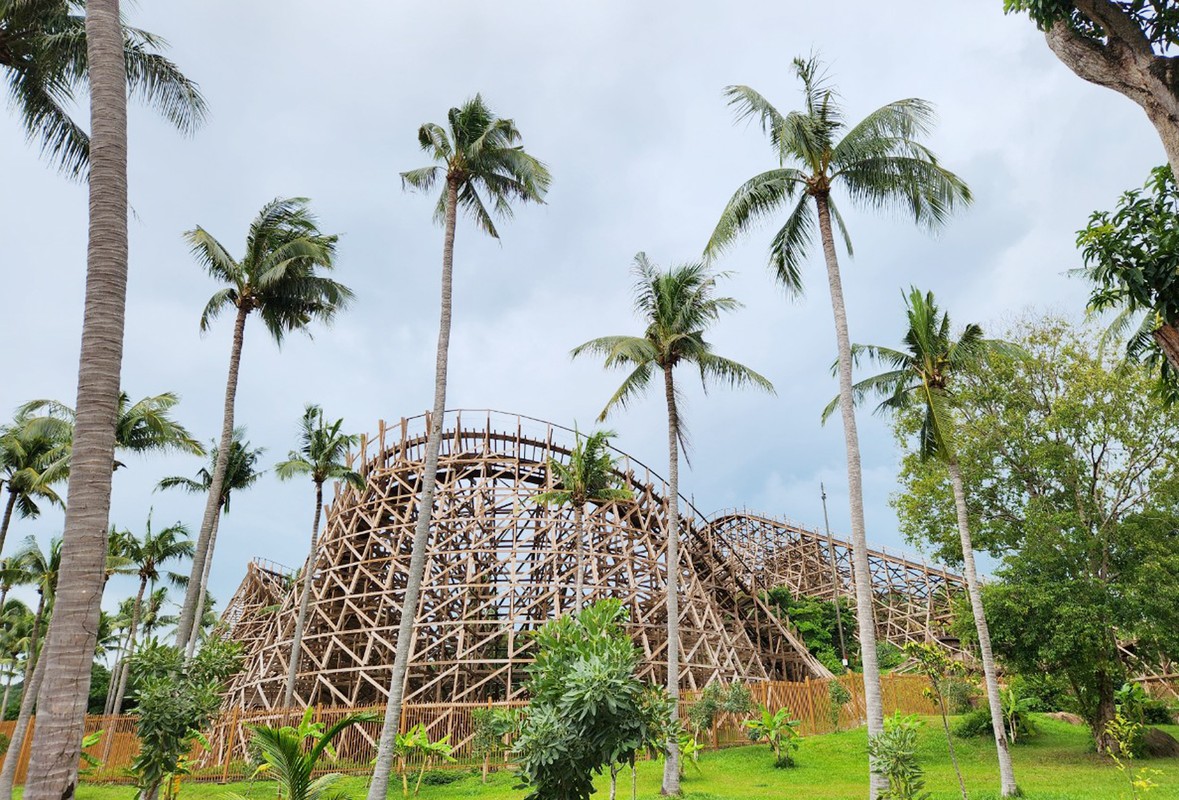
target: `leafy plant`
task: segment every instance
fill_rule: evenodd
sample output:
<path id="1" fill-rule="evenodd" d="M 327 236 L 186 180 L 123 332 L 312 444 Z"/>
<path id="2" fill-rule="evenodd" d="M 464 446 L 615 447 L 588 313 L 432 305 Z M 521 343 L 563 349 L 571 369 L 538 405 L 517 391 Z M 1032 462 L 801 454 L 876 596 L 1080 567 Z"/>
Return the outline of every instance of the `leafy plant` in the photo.
<path id="1" fill-rule="evenodd" d="M 904 653 L 916 662 L 918 668 L 929 680 L 930 686 L 922 691 L 924 696 L 935 701 L 938 707 L 952 764 L 956 774 L 963 800 L 968 797 L 962 773 L 955 752 L 947 715 L 947 704 L 943 691 L 943 687 L 948 679 L 962 672 L 961 664 L 952 660 L 946 650 L 939 645 L 915 642 L 909 642 L 904 647 Z"/>
<path id="2" fill-rule="evenodd" d="M 702 691 L 698 700 L 689 707 L 686 714 L 689 726 L 693 734 L 698 738 L 711 729 L 715 723 L 718 716 L 725 713 L 742 716 L 748 713 L 753 707 L 750 689 L 738 680 L 726 684 L 719 681 L 707 684 Z"/>
<path id="3" fill-rule="evenodd" d="M 279 727 L 253 726 L 252 743 L 263 760 L 254 773 L 271 777 L 277 782 L 280 795 L 287 800 L 327 800 L 344 796 L 335 790 L 336 784 L 344 777 L 339 773 L 331 773 L 315 778 L 311 777 L 321 759 L 331 751 L 333 740 L 346 729 L 358 723 L 375 720 L 377 716 L 370 712 L 363 712 L 347 715 L 326 728 L 322 723 L 310 722 L 314 708 L 308 708 L 299 726 L 283 726 Z"/>
<path id="4" fill-rule="evenodd" d="M 843 684 L 836 680 L 828 682 L 828 696 L 829 702 L 828 713 L 831 724 L 835 730 L 839 730 L 841 717 L 843 708 L 851 701 L 852 697 L 850 692 Z"/>
<path id="5" fill-rule="evenodd" d="M 518 732 L 521 720 L 517 709 L 493 708 L 475 708 L 472 713 L 474 728 L 473 746 L 476 752 L 483 754 L 482 782 L 486 784 L 490 768 L 490 759 L 495 752 L 505 749 L 506 745 L 505 738 L 511 734 Z"/>
<path id="6" fill-rule="evenodd" d="M 141 749 L 133 761 L 131 769 L 136 778 L 140 798 L 154 798 L 163 783 L 177 771 L 181 760 L 189 751 L 217 710 L 227 681 L 240 667 L 240 647 L 234 643 L 218 639 L 208 640 L 192 659 L 186 660 L 181 649 L 164 645 L 153 639 L 148 642 L 130 660 L 138 716 L 136 730 Z"/>
<path id="7" fill-rule="evenodd" d="M 888 788 L 878 794 L 876 800 L 927 800 L 932 796 L 925 789 L 924 772 L 916 757 L 918 732 L 923 723 L 914 715 L 902 716 L 896 711 L 893 716 L 885 719 L 883 732 L 869 739 L 869 753 L 873 770 L 885 776 L 888 782 Z"/>
<path id="8" fill-rule="evenodd" d="M 686 772 L 685 767 L 689 762 L 697 772 L 701 772 L 699 765 L 699 755 L 704 749 L 696 737 L 688 731 L 683 730 L 677 738 L 680 754 L 680 770 L 681 776 Z"/>
<path id="9" fill-rule="evenodd" d="M 1000 691 L 1000 700 L 1003 713 L 1006 732 L 1009 741 L 1014 744 L 1022 733 L 1025 738 L 1036 733 L 1037 729 L 1031 717 L 1031 713 L 1035 706 L 1036 698 L 1023 693 L 1021 686 L 1017 683 L 1013 682 Z"/>
<path id="10" fill-rule="evenodd" d="M 1149 792 L 1158 786 L 1151 776 L 1161 775 L 1161 771 L 1145 768 L 1133 769 L 1133 761 L 1137 756 L 1143 738 L 1143 727 L 1141 723 L 1127 717 L 1119 711 L 1107 725 L 1106 730 L 1108 736 L 1115 744 L 1107 751 L 1119 772 L 1126 777 L 1130 787 L 1131 797 L 1135 800 L 1143 793 Z"/>
<path id="11" fill-rule="evenodd" d="M 767 707 L 761 706 L 760 715 L 746 722 L 750 739 L 755 742 L 766 741 L 775 754 L 775 767 L 781 768 L 793 766 L 794 762 L 791 753 L 799 748 L 799 732 L 800 720 L 792 719 L 789 708 L 782 708 L 772 713 Z"/>

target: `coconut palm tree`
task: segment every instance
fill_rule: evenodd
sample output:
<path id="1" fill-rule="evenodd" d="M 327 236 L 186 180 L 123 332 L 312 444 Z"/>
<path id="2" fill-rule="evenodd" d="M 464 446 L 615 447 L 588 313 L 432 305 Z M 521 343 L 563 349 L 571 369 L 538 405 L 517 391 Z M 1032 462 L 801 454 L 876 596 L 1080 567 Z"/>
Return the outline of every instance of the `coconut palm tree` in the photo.
<path id="1" fill-rule="evenodd" d="M 302 584 L 299 609 L 295 624 L 283 706 L 289 708 L 293 706 L 295 681 L 297 677 L 315 562 L 320 519 L 323 506 L 323 484 L 328 481 L 341 481 L 357 489 L 364 488 L 364 478 L 345 463 L 348 451 L 359 443 L 359 435 L 342 434 L 342 418 L 330 423 L 325 421 L 322 409 L 318 405 L 308 404 L 300 423 L 300 449 L 290 451 L 286 460 L 276 465 L 275 472 L 280 479 L 286 480 L 299 476 L 310 476 L 315 490 L 315 506 L 308 559 L 302 573 Z"/>
<path id="2" fill-rule="evenodd" d="M 851 255 L 850 237 L 832 195 L 841 189 L 853 203 L 872 210 L 899 208 L 911 213 L 915 222 L 926 227 L 940 226 L 955 207 L 968 203 L 972 197 L 964 182 L 940 165 L 933 153 L 921 142 L 933 122 L 932 106 L 915 97 L 892 102 L 874 111 L 850 128 L 818 58 L 793 60 L 794 70 L 803 85 L 804 109 L 782 114 L 766 98 L 748 86 L 729 86 L 724 94 L 740 120 L 756 120 L 769 137 L 778 166 L 743 183 L 728 202 L 704 251 L 708 258 L 719 254 L 758 221 L 787 209 L 786 221 L 771 240 L 769 261 L 778 281 L 791 293 L 802 292 L 801 265 L 817 230 L 826 264 L 839 356 L 839 383 L 847 462 L 857 611 L 870 736 L 883 731 L 883 714 L 867 554 L 858 437 L 851 394 L 852 368 L 849 335 L 833 223 Z M 884 778 L 872 770 L 872 797 L 887 788 Z"/>
<path id="3" fill-rule="evenodd" d="M 441 289 L 441 304 L 433 405 L 429 425 L 410 566 L 400 616 L 386 712 L 368 800 L 383 800 L 391 777 L 415 614 L 423 576 L 444 416 L 450 330 L 454 244 L 458 212 L 465 210 L 485 233 L 494 238 L 500 238 L 492 214 L 504 219 L 512 217 L 512 201 L 541 203 L 552 179 L 545 165 L 522 149 L 520 133 L 512 120 L 496 117 L 479 94 L 459 107 L 450 109 L 446 127 L 429 122 L 418 128 L 419 145 L 437 164 L 401 173 L 403 187 L 427 192 L 440 183 L 443 187 L 435 206 L 435 219 L 444 225 Z"/>
<path id="4" fill-rule="evenodd" d="M 139 580 L 138 590 L 133 605 L 125 650 L 110 713 L 117 715 L 121 713 L 128 675 L 127 660 L 135 653 L 136 637 L 144 596 L 150 583 L 153 588 L 161 576 L 161 567 L 169 562 L 192 557 L 194 547 L 187 528 L 179 521 L 153 534 L 150 512 L 143 537 L 138 538 L 128 530 L 118 534 L 121 541 L 121 552 L 135 567 Z"/>
<path id="5" fill-rule="evenodd" d="M 84 4 L 81 0 L 0 0 L 0 70 L 30 140 L 38 140 L 42 152 L 70 177 L 84 179 L 89 165 L 91 142 L 83 127 L 72 119 L 66 109 L 84 93 L 89 75 Z M 123 57 L 129 90 L 133 96 L 138 96 L 186 135 L 196 130 L 206 116 L 206 107 L 196 84 L 183 75 L 177 66 L 161 54 L 168 42 L 152 33 L 122 25 Z"/>
<path id="6" fill-rule="evenodd" d="M 26 800 L 56 800 L 74 795 L 102 591 L 106 579 L 107 535 L 123 343 L 128 251 L 127 156 L 127 70 L 124 35 L 118 0 L 86 0 L 85 40 L 91 128 L 87 273 L 76 399 L 77 415 L 63 537 L 62 580 L 47 641 L 41 721 L 36 728 L 25 794 Z M 0 800 L 11 796 L 11 771 L 0 783 Z"/>
<path id="7" fill-rule="evenodd" d="M 679 525 L 678 504 L 679 448 L 685 439 L 686 430 L 681 418 L 673 371 L 679 364 L 691 364 L 699 370 L 702 383 L 717 382 L 734 387 L 751 386 L 773 393 L 772 383 L 758 373 L 734 361 L 715 354 L 703 336 L 722 314 L 741 307 L 733 298 L 716 296 L 717 280 L 726 275 L 713 273 L 700 263 L 683 264 L 661 272 L 642 252 L 635 256 L 635 308 L 646 329 L 642 336 L 609 336 L 592 340 L 574 348 L 571 355 L 594 354 L 604 357 L 606 367 L 631 370 L 598 417 L 603 422 L 612 410 L 624 408 L 656 380 L 662 379 L 668 418 L 669 486 L 667 501 L 667 576 L 668 661 L 667 689 L 673 701 L 679 697 Z M 679 795 L 680 776 L 678 742 L 671 738 L 662 781 L 664 794 Z M 672 702 L 673 723 L 678 713 Z"/>
<path id="8" fill-rule="evenodd" d="M 574 517 L 574 527 L 578 540 L 576 548 L 577 556 L 576 597 L 573 613 L 577 613 L 584 601 L 582 553 L 589 544 L 589 537 L 585 519 L 585 506 L 590 503 L 605 503 L 630 500 L 634 494 L 622 484 L 609 443 L 615 432 L 607 430 L 598 430 L 585 437 L 575 430 L 575 444 L 569 455 L 567 464 L 553 458 L 549 459 L 549 472 L 554 478 L 554 488 L 538 494 L 534 499 L 539 505 L 572 506 Z"/>
<path id="9" fill-rule="evenodd" d="M 0 701 L 0 721 L 6 719 L 13 679 L 20 670 L 21 658 L 27 656 L 33 621 L 33 613 L 21 600 L 11 599 L 0 603 L 0 667 L 3 671 L 5 678 L 3 697 Z"/>
<path id="10" fill-rule="evenodd" d="M 222 500 L 216 514 L 207 544 L 205 565 L 200 577 L 201 587 L 194 619 L 203 620 L 212 558 L 208 555 L 214 551 L 221 515 L 229 512 L 233 491 L 250 488 L 264 472 L 256 469 L 256 465 L 266 448 L 251 448 L 249 442 L 245 440 L 245 427 L 239 426 L 234 428 L 231 448 L 221 492 Z M 156 490 L 178 488 L 196 494 L 208 494 L 218 456 L 218 447 L 214 442 L 209 451 L 210 464 L 198 470 L 196 479 L 179 476 L 172 476 L 161 479 L 157 485 Z M 186 652 L 191 658 L 204 626 L 194 625 L 188 640 Z"/>
<path id="11" fill-rule="evenodd" d="M 225 285 L 210 298 L 201 317 L 200 330 L 207 331 L 214 319 L 227 309 L 235 309 L 235 321 L 224 403 L 222 430 L 188 585 L 177 628 L 177 646 L 185 647 L 192 633 L 206 561 L 213 556 L 209 544 L 213 526 L 223 502 L 222 488 L 226 479 L 234 427 L 234 406 L 246 320 L 255 311 L 276 343 L 280 346 L 286 334 L 295 331 L 308 332 L 312 320 L 330 324 L 339 310 L 346 307 L 354 295 L 349 288 L 321 274 L 334 268 L 337 236 L 322 233 L 306 198 L 278 198 L 266 204 L 250 225 L 242 258 L 236 261 L 225 247 L 200 226 L 184 234 L 192 253 L 214 279 Z"/>
<path id="12" fill-rule="evenodd" d="M 155 452 L 181 452 L 204 456 L 204 448 L 191 435 L 186 428 L 172 417 L 171 411 L 180 401 L 179 395 L 171 392 L 145 397 L 133 404 L 127 392 L 120 392 L 116 420 L 116 449 L 139 454 Z M 26 415 L 34 422 L 57 423 L 53 433 L 67 442 L 67 448 L 73 439 L 77 416 L 73 409 L 57 401 L 39 398 L 20 407 L 17 414 Z M 116 459 L 113 463 L 114 471 L 126 465 Z M 39 412 L 43 417 L 35 417 Z"/>
<path id="13" fill-rule="evenodd" d="M 58 429 L 18 412 L 13 422 L 0 428 L 0 485 L 7 489 L 8 494 L 0 520 L 0 551 L 2 551 L 14 511 L 22 518 L 37 518 L 41 510 L 38 500 L 61 506 L 63 502 L 53 486 L 68 477 L 68 442 L 63 439 Z"/>
<path id="14" fill-rule="evenodd" d="M 911 288 L 905 300 L 908 323 L 903 350 L 871 345 L 852 345 L 852 358 L 856 364 L 863 355 L 886 367 L 888 371 L 857 382 L 852 388 L 856 403 L 869 396 L 881 397 L 877 412 L 902 413 L 914 408 L 922 409 L 923 419 L 919 434 L 919 452 L 923 458 L 934 458 L 944 463 L 950 476 L 957 514 L 965 577 L 978 638 L 1004 793 L 1008 795 L 1015 782 L 1004 726 L 1004 717 L 988 627 L 983 608 L 971 540 L 964 482 L 954 446 L 954 398 L 951 385 L 956 375 L 972 364 L 994 354 L 1017 356 L 1022 352 L 1017 346 L 1000 340 L 985 339 L 980 325 L 970 323 L 956 339 L 952 335 L 949 315 L 938 308 L 933 295 Z M 841 398 L 836 397 L 823 412 L 824 419 L 839 407 Z"/>

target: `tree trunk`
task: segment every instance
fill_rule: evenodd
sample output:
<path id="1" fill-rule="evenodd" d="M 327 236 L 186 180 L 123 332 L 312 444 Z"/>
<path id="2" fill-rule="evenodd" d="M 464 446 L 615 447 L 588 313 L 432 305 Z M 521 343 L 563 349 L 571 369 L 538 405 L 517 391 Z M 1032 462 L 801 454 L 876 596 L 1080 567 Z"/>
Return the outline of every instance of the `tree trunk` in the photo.
<path id="1" fill-rule="evenodd" d="M 584 578 L 585 564 L 584 553 L 588 546 L 588 541 L 583 504 L 574 502 L 574 526 L 578 540 L 576 550 L 576 567 L 577 571 L 575 583 L 575 599 L 572 611 L 577 614 L 584 606 Z"/>
<path id="2" fill-rule="evenodd" d="M 616 800 L 617 796 L 617 777 L 618 773 L 621 769 L 621 765 L 617 763 L 612 763 L 610 766 L 610 779 L 609 800 Z"/>
<path id="3" fill-rule="evenodd" d="M 946 460 L 953 490 L 963 558 L 963 573 L 966 581 L 978 639 L 994 736 L 996 741 L 1001 783 L 1001 795 L 1005 797 L 1014 796 L 1018 793 L 1007 740 L 996 668 L 974 560 L 963 481 L 957 460 L 952 456 Z"/>
<path id="4" fill-rule="evenodd" d="M 223 410 L 223 425 L 220 442 L 200 531 L 194 553 L 189 582 L 177 627 L 176 643 L 178 647 L 186 647 L 197 623 L 195 614 L 201 593 L 206 561 L 212 557 L 210 542 L 214 525 L 223 501 L 222 492 L 231 451 L 234 422 L 234 406 L 238 381 L 245 325 L 251 308 L 244 302 L 239 307 L 236 315 Z"/>
<path id="5" fill-rule="evenodd" d="M 1116 749 L 1116 742 L 1108 732 L 1107 727 L 1114 719 L 1116 715 L 1115 688 L 1113 680 L 1106 671 L 1102 670 L 1097 674 L 1098 694 L 1093 717 L 1088 721 L 1096 744 L 1096 748 L 1099 753 L 1108 753 Z"/>
<path id="6" fill-rule="evenodd" d="M 0 722 L 5 720 L 9 703 L 14 672 L 8 672 L 2 700 L 0 703 Z"/>
<path id="7" fill-rule="evenodd" d="M 949 755 L 959 784 L 960 790 L 963 800 L 968 800 L 968 796 L 963 777 L 956 755 L 953 743 L 953 739 L 949 725 L 946 705 L 939 688 L 935 686 L 934 688 L 937 694 L 939 709 L 947 742 Z"/>
<path id="8" fill-rule="evenodd" d="M 428 419 L 429 429 L 424 463 L 421 474 L 421 488 L 409 571 L 400 615 L 394 662 L 392 666 L 388 699 L 368 800 L 385 800 L 394 759 L 394 745 L 400 722 L 407 671 L 425 566 L 426 550 L 429 538 L 445 409 L 447 365 L 452 311 L 453 256 L 457 212 L 458 183 L 448 177 L 445 212 L 439 334 L 436 358 L 436 374 L 433 410 Z"/>
<path id="9" fill-rule="evenodd" d="M 35 705 L 44 680 L 47 660 L 40 660 L 30 673 L 26 672 L 27 678 L 18 714 L 0 772 L 0 800 L 12 800 L 16 773 Z M 24 796 L 35 790 L 33 782 L 27 777 Z M 79 754 L 82 735 L 78 735 Z M 34 732 L 34 747 L 37 738 Z"/>
<path id="10" fill-rule="evenodd" d="M 678 411 L 676 405 L 672 367 L 664 366 L 663 372 L 668 418 L 669 482 L 667 504 L 667 583 L 666 587 L 667 625 L 667 690 L 672 702 L 670 710 L 673 731 L 678 718 L 679 682 L 679 624 L 678 581 L 679 573 L 678 456 L 679 428 Z M 672 796 L 680 795 L 680 756 L 677 738 L 673 734 L 669 739 L 662 780 L 662 794 Z"/>
<path id="11" fill-rule="evenodd" d="M 40 649 L 40 637 L 45 605 L 46 605 L 44 595 L 39 589 L 39 600 L 27 649 L 25 674 L 29 675 L 33 674 L 39 661 Z M 26 680 L 22 682 L 21 700 L 22 704 L 31 684 L 31 680 Z"/>
<path id="12" fill-rule="evenodd" d="M 1151 334 L 1160 347 L 1167 360 L 1174 369 L 1179 370 L 1179 329 L 1170 324 L 1165 323 Z"/>
<path id="13" fill-rule="evenodd" d="M 132 616 L 128 638 L 128 649 L 124 658 L 125 666 L 121 673 L 117 690 L 112 706 L 112 714 L 116 716 L 122 713 L 122 706 L 126 690 L 130 668 L 127 660 L 133 656 L 136 645 L 136 634 L 142 611 L 142 602 L 148 581 L 145 577 L 141 577 L 141 583 L 133 605 Z"/>
<path id="14" fill-rule="evenodd" d="M 316 502 L 309 554 L 303 574 L 301 598 L 293 638 L 287 679 L 285 689 L 283 707 L 291 709 L 294 705 L 294 691 L 301 654 L 302 637 L 304 632 L 309 605 L 314 567 L 316 558 L 317 540 L 323 500 L 322 483 L 317 482 L 315 486 L 316 490 Z"/>
<path id="15" fill-rule="evenodd" d="M 17 499 L 17 495 L 10 485 L 8 499 L 5 505 L 2 521 L 0 521 L 0 553 L 2 553 L 13 511 Z M 0 608 L 4 604 L 0 599 Z"/>
<path id="16" fill-rule="evenodd" d="M 631 800 L 637 800 L 637 774 L 636 763 L 633 758 L 630 764 L 631 776 L 631 782 L 632 796 Z"/>
<path id="17" fill-rule="evenodd" d="M 208 553 L 201 577 L 201 588 L 194 614 L 194 621 L 186 649 L 186 658 L 191 659 L 199 642 L 208 594 L 207 588 L 212 566 L 212 556 L 219 530 L 220 519 L 224 512 L 224 508 L 219 508 L 210 535 L 206 552 Z"/>
<path id="18" fill-rule="evenodd" d="M 838 262 L 835 249 L 829 209 L 826 196 L 816 194 L 815 199 L 823 250 L 827 269 L 838 350 L 839 397 L 846 449 L 852 542 L 852 556 L 858 626 L 863 672 L 868 734 L 873 737 L 883 732 L 883 709 L 880 677 L 877 656 L 872 587 L 867 551 L 866 530 L 863 505 L 862 478 L 852 387 L 852 366 L 850 340 Z M 870 761 L 870 798 L 875 798 L 888 789 L 887 779 L 873 769 Z"/>
<path id="19" fill-rule="evenodd" d="M 1047 43 L 1060 60 L 1081 78 L 1121 93 L 1141 106 L 1158 133 L 1173 172 L 1179 176 L 1179 98 L 1173 88 L 1176 82 L 1171 56 L 1156 56 L 1136 21 L 1130 19 L 1116 4 L 1107 0 L 1076 0 L 1076 8 L 1099 24 L 1108 36 L 1108 43 L 1104 45 L 1092 41 L 1072 31 L 1065 21 L 1056 22 L 1046 33 Z"/>
<path id="20" fill-rule="evenodd" d="M 87 0 L 85 21 L 91 122 L 91 157 L 87 273 L 76 401 L 76 415 L 59 577 L 54 609 L 42 661 L 46 666 L 24 800 L 64 800 L 74 796 L 102 596 L 106 575 L 107 539 L 122 355 L 128 260 L 126 78 L 123 33 L 118 0 Z"/>

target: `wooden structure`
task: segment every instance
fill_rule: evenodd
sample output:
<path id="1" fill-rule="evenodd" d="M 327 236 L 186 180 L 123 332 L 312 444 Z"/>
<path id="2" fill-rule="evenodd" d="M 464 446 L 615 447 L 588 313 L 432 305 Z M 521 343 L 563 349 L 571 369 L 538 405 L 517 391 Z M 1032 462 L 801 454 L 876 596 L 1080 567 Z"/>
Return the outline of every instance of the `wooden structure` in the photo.
<path id="1" fill-rule="evenodd" d="M 634 500 L 589 507 L 581 531 L 574 526 L 572 508 L 540 506 L 532 498 L 552 486 L 548 460 L 567 458 L 574 432 L 536 419 L 487 411 L 447 412 L 423 593 L 416 616 L 406 695 L 407 704 L 508 701 L 521 698 L 534 630 L 551 618 L 602 597 L 618 597 L 628 607 L 634 639 L 644 656 L 644 678 L 662 682 L 666 673 L 666 486 L 660 477 L 631 457 L 618 452 L 619 477 L 633 492 Z M 366 477 L 365 489 L 337 491 L 316 553 L 303 570 L 314 581 L 296 688 L 298 705 L 367 707 L 385 702 L 413 531 L 425 445 L 426 418 L 417 417 L 389 426 L 382 422 L 375 437 L 363 439 L 352 465 Z M 777 523 L 749 515 L 727 515 L 708 522 L 680 497 L 682 527 L 679 570 L 682 687 L 689 692 L 716 678 L 757 682 L 829 677 L 830 673 L 807 650 L 799 636 L 762 601 L 763 590 L 783 581 L 800 591 L 821 593 L 823 582 L 848 588 L 846 542 L 826 540 L 837 556 L 834 572 L 811 555 L 816 535 L 801 529 L 776 544 Z M 246 663 L 227 694 L 227 707 L 269 710 L 281 702 L 297 608 L 299 580 L 272 565 L 254 564 L 224 613 L 231 635 L 246 646 Z M 887 630 L 918 636 L 918 605 L 933 609 L 933 575 L 951 592 L 956 585 L 942 570 L 929 570 L 922 597 L 901 595 L 911 587 L 887 576 L 918 570 L 914 564 L 875 553 L 880 603 L 896 602 L 897 615 L 885 617 Z M 930 610 L 924 630 L 932 636 L 944 618 Z"/>

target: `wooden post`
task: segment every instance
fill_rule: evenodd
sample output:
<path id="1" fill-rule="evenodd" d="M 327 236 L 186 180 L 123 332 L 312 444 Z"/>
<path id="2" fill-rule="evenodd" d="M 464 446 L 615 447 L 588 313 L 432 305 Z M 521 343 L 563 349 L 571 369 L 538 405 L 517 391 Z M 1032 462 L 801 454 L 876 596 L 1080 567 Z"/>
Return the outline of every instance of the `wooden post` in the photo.
<path id="1" fill-rule="evenodd" d="M 230 717 L 230 722 L 221 780 L 223 783 L 227 781 L 230 764 L 232 760 L 233 750 L 236 740 L 240 715 L 240 708 L 234 705 Z"/>

